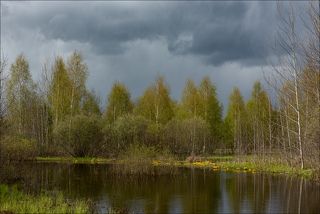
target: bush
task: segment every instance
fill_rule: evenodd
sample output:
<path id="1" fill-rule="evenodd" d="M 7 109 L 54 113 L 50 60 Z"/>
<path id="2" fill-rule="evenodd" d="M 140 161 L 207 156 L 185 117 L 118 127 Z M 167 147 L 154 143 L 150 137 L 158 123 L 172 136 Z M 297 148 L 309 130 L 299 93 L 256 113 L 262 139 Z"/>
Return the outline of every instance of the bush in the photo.
<path id="1" fill-rule="evenodd" d="M 64 150 L 71 155 L 77 157 L 81 157 L 98 155 L 100 153 L 103 137 L 102 128 L 102 124 L 100 120 L 97 116 L 77 115 L 71 118 L 59 123 L 55 128 L 53 133 L 55 142 Z"/>
<path id="2" fill-rule="evenodd" d="M 209 126 L 203 119 L 197 118 L 192 118 L 188 119 L 181 120 L 175 119 L 166 124 L 164 131 L 164 141 L 167 145 L 166 146 L 175 154 L 180 155 L 187 155 L 192 153 L 198 154 L 206 152 L 206 154 L 212 145 Z"/>
<path id="3" fill-rule="evenodd" d="M 138 161 L 139 162 L 143 162 L 147 161 L 148 162 L 156 158 L 157 154 L 155 147 L 147 146 L 139 144 L 136 143 L 129 146 L 127 150 L 125 151 L 123 155 L 123 159 L 128 160 L 130 160 L 130 162 L 134 162 Z"/>
<path id="4" fill-rule="evenodd" d="M 130 145 L 136 142 L 144 143 L 145 141 L 146 130 L 148 126 L 148 121 L 140 116 L 127 115 L 120 117 L 112 124 L 107 124 L 103 129 L 105 141 L 109 150 L 109 154 L 111 153 L 115 153 L 117 154 L 125 149 Z"/>
<path id="5" fill-rule="evenodd" d="M 160 148 L 164 146 L 162 141 L 163 129 L 164 126 L 161 124 L 157 124 L 154 122 L 150 122 L 148 125 L 146 132 L 146 145 L 150 146 L 154 146 L 158 148 Z"/>
<path id="6" fill-rule="evenodd" d="M 167 149 L 160 149 L 153 146 L 148 146 L 143 144 L 135 143 L 129 146 L 126 151 L 122 154 L 120 158 L 123 160 L 127 161 L 130 163 L 134 162 L 147 163 L 151 163 L 153 159 L 154 160 L 166 160 L 166 161 L 170 160 L 174 160 L 175 158 L 171 152 Z"/>
<path id="7" fill-rule="evenodd" d="M 171 163 L 174 159 L 170 152 L 166 150 L 159 150 L 153 146 L 148 146 L 144 144 L 135 143 L 128 146 L 128 147 L 120 156 L 121 161 L 120 164 L 115 164 L 111 166 L 111 174 L 119 176 L 123 175 L 124 176 L 141 176 L 141 179 L 143 179 L 150 175 L 154 176 L 162 174 L 172 174 L 176 173 L 175 168 L 167 167 L 155 167 L 154 163 L 160 160 L 166 161 L 166 163 Z"/>
<path id="8" fill-rule="evenodd" d="M 5 139 L 0 142 L 1 150 L 1 158 L 5 160 L 16 161 L 28 160 L 33 159 L 35 158 L 37 154 L 36 143 L 34 140 L 27 139 L 22 137 L 14 136 L 7 136 Z"/>

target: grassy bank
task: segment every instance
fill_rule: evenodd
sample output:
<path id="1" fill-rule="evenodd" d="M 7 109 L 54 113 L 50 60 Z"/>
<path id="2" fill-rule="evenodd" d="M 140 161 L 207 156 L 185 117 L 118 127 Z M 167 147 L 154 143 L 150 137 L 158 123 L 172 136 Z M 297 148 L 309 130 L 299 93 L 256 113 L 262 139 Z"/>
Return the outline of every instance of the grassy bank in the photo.
<path id="1" fill-rule="evenodd" d="M 236 172 L 244 172 L 253 173 L 262 172 L 276 174 L 285 174 L 295 176 L 300 176 L 306 178 L 312 178 L 314 171 L 310 169 L 303 169 L 297 168 L 282 164 L 276 163 L 269 163 L 259 162 L 259 163 L 244 161 L 232 161 L 212 162 L 207 160 L 205 161 L 196 162 L 192 163 L 187 163 L 185 162 L 179 163 L 183 166 L 190 166 L 202 168 L 209 168 L 213 170 L 222 170 Z"/>
<path id="2" fill-rule="evenodd" d="M 0 185 L 0 213 L 87 213 L 90 211 L 88 202 L 78 200 L 73 202 L 66 200 L 60 192 L 54 195 L 43 193 L 37 196 L 24 193 L 18 190 L 16 186 Z"/>
<path id="3" fill-rule="evenodd" d="M 311 169 L 301 169 L 297 167 L 293 167 L 288 165 L 279 163 L 275 161 L 261 161 L 255 160 L 251 157 L 239 159 L 233 156 L 210 156 L 212 157 L 207 157 L 200 161 L 194 162 L 182 161 L 170 159 L 160 159 L 162 160 L 155 159 L 151 161 L 152 165 L 157 166 L 168 166 L 185 167 L 189 167 L 206 168 L 214 170 L 221 170 L 237 172 L 243 172 L 252 173 L 263 172 L 275 174 L 285 174 L 294 176 L 298 176 L 306 178 L 311 178 L 315 175 L 315 171 Z M 121 164 L 130 164 L 134 160 L 122 159 L 115 159 L 93 158 L 86 157 L 84 158 L 60 157 L 39 157 L 35 159 L 40 162 L 72 163 L 75 164 L 108 164 L 112 163 Z"/>
<path id="4" fill-rule="evenodd" d="M 60 163 L 64 163 L 81 164 L 102 164 L 115 163 L 116 161 L 116 159 L 97 158 L 95 157 L 36 157 L 35 161 L 42 162 Z"/>

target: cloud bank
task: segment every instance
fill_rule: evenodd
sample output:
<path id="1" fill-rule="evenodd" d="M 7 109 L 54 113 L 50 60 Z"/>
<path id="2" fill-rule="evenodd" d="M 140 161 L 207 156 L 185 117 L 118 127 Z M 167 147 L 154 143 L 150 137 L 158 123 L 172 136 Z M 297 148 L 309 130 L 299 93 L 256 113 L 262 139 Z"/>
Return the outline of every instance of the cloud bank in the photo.
<path id="1" fill-rule="evenodd" d="M 239 87 L 247 98 L 254 80 L 262 78 L 262 68 L 266 71 L 271 70 L 267 60 L 277 57 L 271 47 L 273 43 L 277 27 L 277 19 L 276 2 L 174 2 L 68 2 L 1 2 L 1 50 L 12 62 L 17 55 L 22 52 L 28 57 L 33 76 L 36 80 L 41 70 L 41 64 L 56 55 L 68 56 L 75 48 L 82 52 L 88 64 L 90 72 L 88 86 L 95 89 L 105 102 L 105 98 L 115 80 L 119 80 L 126 84 L 136 99 L 157 75 L 164 75 L 171 88 L 172 96 L 178 100 L 186 79 L 191 78 L 199 82 L 204 75 L 209 75 L 217 87 L 219 97 L 226 107 L 228 96 L 234 85 Z M 295 3 L 304 7 L 307 3 Z"/>

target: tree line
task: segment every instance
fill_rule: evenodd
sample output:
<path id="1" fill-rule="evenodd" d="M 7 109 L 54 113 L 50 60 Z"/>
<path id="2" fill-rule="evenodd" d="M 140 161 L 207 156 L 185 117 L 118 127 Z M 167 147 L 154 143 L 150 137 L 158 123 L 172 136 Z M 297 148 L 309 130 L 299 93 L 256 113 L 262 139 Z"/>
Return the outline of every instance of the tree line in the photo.
<path id="1" fill-rule="evenodd" d="M 320 88 L 319 59 L 319 24 L 318 11 L 311 7 L 310 15 L 313 25 L 313 31 L 307 44 L 299 42 L 296 35 L 294 17 L 291 12 L 285 21 L 283 36 L 279 40 L 280 46 L 288 53 L 275 68 L 275 72 L 266 79 L 277 98 L 272 102 L 269 94 L 259 81 L 253 84 L 250 100 L 245 101 L 239 89 L 235 87 L 230 95 L 226 114 L 224 118 L 222 106 L 217 97 L 216 88 L 209 77 L 204 77 L 198 86 L 192 79 L 187 80 L 180 101 L 173 100 L 170 95 L 170 89 L 163 76 L 158 76 L 137 100 L 133 101 L 127 87 L 122 82 L 115 82 L 107 98 L 106 109 L 100 110 L 100 98 L 85 86 L 89 71 L 81 53 L 74 51 L 67 59 L 57 56 L 52 65 L 44 64 L 40 81 L 35 83 L 31 76 L 28 61 L 24 55 L 19 55 L 10 67 L 9 77 L 3 79 L 6 60 L 1 60 L 0 96 L 1 104 L 0 109 L 1 137 L 0 156 L 9 158 L 18 156 L 41 155 L 103 156 L 116 157 L 131 144 L 140 144 L 156 148 L 160 151 L 166 150 L 178 156 L 199 155 L 208 155 L 223 151 L 240 155 L 253 154 L 263 158 L 276 156 L 293 165 L 319 167 L 320 159 Z"/>

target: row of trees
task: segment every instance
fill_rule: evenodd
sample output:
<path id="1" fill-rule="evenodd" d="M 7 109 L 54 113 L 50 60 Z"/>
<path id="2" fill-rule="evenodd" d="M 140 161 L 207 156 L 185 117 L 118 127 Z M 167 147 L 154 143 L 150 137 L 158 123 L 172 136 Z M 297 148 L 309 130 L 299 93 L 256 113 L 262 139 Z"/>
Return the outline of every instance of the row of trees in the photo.
<path id="1" fill-rule="evenodd" d="M 98 155 L 117 155 L 127 148 L 129 144 L 138 143 L 162 149 L 167 149 L 178 155 L 211 154 L 220 149 L 228 149 L 232 152 L 240 155 L 255 154 L 264 158 L 268 155 L 279 155 L 291 164 L 300 164 L 302 169 L 306 165 L 319 166 L 320 160 L 320 119 L 319 22 L 318 10 L 312 6 L 309 13 L 312 26 L 309 40 L 299 41 L 295 28 L 295 20 L 293 11 L 285 18 L 279 42 L 286 54 L 274 68 L 274 73 L 266 78 L 277 99 L 272 102 L 269 95 L 259 82 L 254 83 L 250 99 L 245 101 L 238 88 L 234 88 L 230 96 L 226 117 L 222 117 L 222 107 L 217 98 L 216 89 L 209 77 L 204 77 L 198 86 L 190 79 L 186 83 L 179 103 L 170 97 L 170 90 L 163 77 L 158 77 L 136 101 L 132 101 L 129 90 L 122 82 L 115 82 L 108 97 L 106 109 L 101 111 L 98 97 L 86 88 L 88 68 L 80 53 L 75 51 L 67 60 L 57 56 L 52 65 L 44 64 L 41 80 L 36 84 L 31 77 L 27 60 L 23 55 L 18 56 L 10 68 L 10 73 L 5 82 L 3 76 L 6 61 L 1 60 L 0 69 L 0 120 L 1 142 L 0 149 L 10 148 L 13 136 L 18 143 L 27 140 L 35 142 L 38 155 L 52 155 L 67 154 L 75 156 Z"/>
<path id="2" fill-rule="evenodd" d="M 154 83 L 148 87 L 140 98 L 135 102 L 131 101 L 130 93 L 124 84 L 116 81 L 108 97 L 106 111 L 100 112 L 99 99 L 93 92 L 88 91 L 85 84 L 88 74 L 88 69 L 80 53 L 75 51 L 66 61 L 57 56 L 52 66 L 44 65 L 41 79 L 37 84 L 32 80 L 27 60 L 23 55 L 19 55 L 11 66 L 9 75 L 6 82 L 5 104 L 6 110 L 4 117 L 7 126 L 6 135 L 30 139 L 36 142 L 39 154 L 54 152 L 57 147 L 63 148 L 61 152 L 83 156 L 88 154 L 80 148 L 81 140 L 88 139 L 83 144 L 95 142 L 92 138 L 100 139 L 98 134 L 87 133 L 85 128 L 94 130 L 99 129 L 103 133 L 100 141 L 104 141 L 102 147 L 109 146 L 105 149 L 116 153 L 126 147 L 128 143 L 138 142 L 159 147 L 169 147 L 176 153 L 201 153 L 212 151 L 214 145 L 222 142 L 221 130 L 223 125 L 222 116 L 222 108 L 217 98 L 215 87 L 208 77 L 204 78 L 198 88 L 191 79 L 187 81 L 181 102 L 177 103 L 170 96 L 170 91 L 163 77 L 158 77 Z M 186 131 L 184 140 L 182 140 L 181 134 Z M 182 131 L 173 133 L 172 130 Z M 171 141 L 175 142 L 172 147 Z M 101 151 L 98 147 L 97 151 Z"/>
<path id="3" fill-rule="evenodd" d="M 49 70 L 47 64 L 43 68 L 43 77 L 39 83 L 35 84 L 31 77 L 27 60 L 23 55 L 18 56 L 16 60 L 10 67 L 10 74 L 6 82 L 5 104 L 6 110 L 3 117 L 6 124 L 6 137 L 24 138 L 34 141 L 39 155 L 52 155 L 67 154 L 75 156 L 100 155 L 116 155 L 127 148 L 129 144 L 140 143 L 161 149 L 165 148 L 178 155 L 201 154 L 211 154 L 218 149 L 228 149 L 237 154 L 256 154 L 264 156 L 276 153 L 281 150 L 290 157 L 290 161 L 294 161 L 299 151 L 299 138 L 295 138 L 296 121 L 292 119 L 297 113 L 294 109 L 294 96 L 289 100 L 281 96 L 277 108 L 272 105 L 269 95 L 263 88 L 260 82 L 256 82 L 253 87 L 251 97 L 246 103 L 238 88 L 234 88 L 229 99 L 229 104 L 226 116 L 222 119 L 222 107 L 217 98 L 216 89 L 209 77 L 205 77 L 198 86 L 191 80 L 187 80 L 180 102 L 174 101 L 170 96 L 170 90 L 163 77 L 158 77 L 153 84 L 149 86 L 137 101 L 133 103 L 129 92 L 125 85 L 119 82 L 115 82 L 108 97 L 105 111 L 100 110 L 99 99 L 94 92 L 88 90 L 85 85 L 88 74 L 88 69 L 79 52 L 74 52 L 66 61 L 58 56 Z M 302 109 L 306 111 L 300 120 L 304 120 L 303 133 L 304 148 L 313 156 L 318 154 L 316 138 L 318 127 L 316 117 L 319 112 L 317 107 L 319 100 L 317 96 L 312 96 L 304 91 L 300 96 L 301 101 L 307 99 Z M 314 78 L 320 76 L 311 76 L 317 74 L 308 67 L 303 72 L 301 84 L 305 81 L 312 81 L 304 84 L 310 90 L 319 90 L 318 83 Z M 287 81 L 282 87 L 281 94 L 291 93 L 294 82 Z"/>
<path id="4" fill-rule="evenodd" d="M 306 35 L 301 35 L 301 31 L 297 27 L 298 20 L 294 9 L 291 5 L 287 11 L 283 10 L 280 14 L 281 26 L 277 42 L 280 49 L 285 55 L 279 58 L 278 66 L 274 66 L 275 74 L 267 79 L 278 98 L 278 105 L 276 115 L 273 123 L 277 131 L 275 141 L 281 149 L 281 153 L 288 159 L 300 164 L 302 169 L 307 165 L 312 165 L 319 169 L 320 164 L 320 53 L 320 35 L 319 2 L 311 2 L 307 14 L 309 19 L 300 18 L 306 30 Z"/>
<path id="5" fill-rule="evenodd" d="M 250 100 L 245 104 L 239 90 L 235 88 L 230 97 L 229 109 L 226 118 L 226 123 L 229 128 L 229 133 L 233 138 L 233 142 L 236 153 L 243 154 L 250 152 L 250 151 L 263 157 L 268 153 L 279 154 L 281 158 L 294 165 L 299 165 L 303 168 L 307 165 L 319 169 L 320 164 L 320 48 L 320 32 L 319 5 L 311 2 L 308 12 L 309 20 L 301 19 L 308 35 L 300 35 L 297 29 L 297 20 L 294 9 L 291 5 L 285 10 L 279 5 L 280 22 L 277 43 L 277 47 L 281 54 L 277 63 L 273 67 L 274 73 L 266 75 L 266 80 L 276 98 L 272 104 L 268 95 L 262 88 L 259 83 L 255 83 Z"/>

